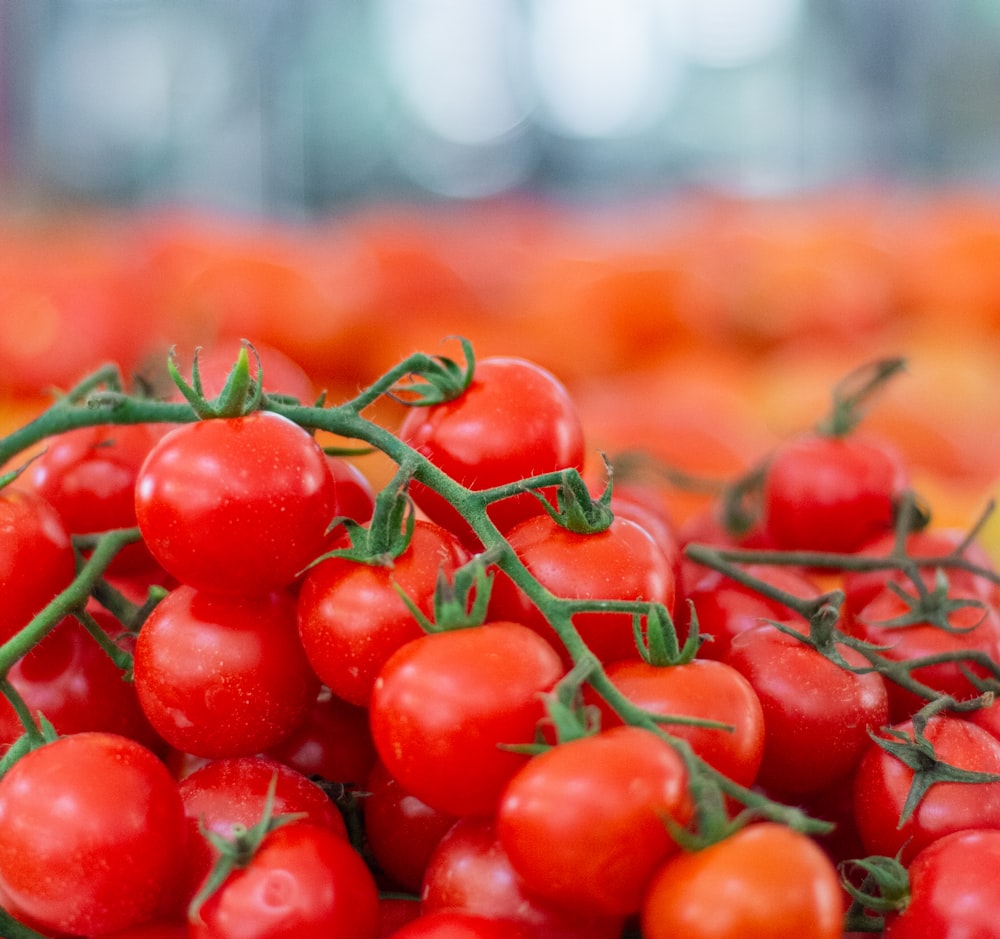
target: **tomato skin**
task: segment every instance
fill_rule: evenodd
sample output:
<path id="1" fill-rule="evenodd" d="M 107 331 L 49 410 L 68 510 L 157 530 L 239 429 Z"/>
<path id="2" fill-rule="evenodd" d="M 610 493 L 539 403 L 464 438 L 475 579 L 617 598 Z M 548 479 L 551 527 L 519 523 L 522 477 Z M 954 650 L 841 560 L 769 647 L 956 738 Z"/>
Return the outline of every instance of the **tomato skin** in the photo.
<path id="1" fill-rule="evenodd" d="M 587 534 L 570 531 L 547 515 L 539 515 L 518 524 L 506 535 L 509 544 L 534 577 L 555 596 L 568 599 L 617 600 L 659 602 L 671 610 L 675 597 L 674 574 L 666 555 L 645 529 L 624 517 L 616 518 L 606 530 Z M 634 634 L 632 613 L 587 612 L 574 615 L 573 623 L 588 647 L 603 663 L 639 657 Z M 524 622 L 559 649 L 567 666 L 572 664 L 557 634 L 538 610 L 503 571 L 495 579 L 490 604 L 491 617 Z"/>
<path id="2" fill-rule="evenodd" d="M 320 687 L 298 642 L 294 599 L 285 593 L 240 598 L 202 592 L 184 584 L 170 592 L 150 614 L 139 633 L 134 656 L 134 681 L 140 704 L 154 728 L 171 746 L 198 756 L 216 758 L 256 754 L 282 741 L 305 719 Z"/>
<path id="3" fill-rule="evenodd" d="M 376 749 L 387 770 L 409 792 L 433 808 L 451 815 L 492 814 L 506 781 L 529 759 L 526 755 L 499 748 L 501 744 L 533 743 L 536 726 L 545 714 L 541 694 L 549 691 L 564 672 L 557 652 L 533 630 L 516 622 L 491 622 L 481 626 L 426 635 L 401 647 L 386 663 L 375 682 L 370 707 L 371 728 Z"/>
<path id="4" fill-rule="evenodd" d="M 808 432 L 784 442 L 773 453 L 767 469 L 762 495 L 765 528 L 776 549 L 853 552 L 877 536 L 892 530 L 896 500 L 908 484 L 908 473 L 900 456 L 887 441 L 856 432 L 836 438 Z"/>
<path id="5" fill-rule="evenodd" d="M 516 872 L 498 839 L 493 818 L 468 816 L 457 821 L 441 840 L 429 859 L 421 893 L 421 907 L 423 915 L 445 910 L 457 910 L 498 920 L 513 921 L 533 939 L 620 939 L 623 928 L 622 917 L 607 918 L 564 909 L 529 892 Z"/>
<path id="6" fill-rule="evenodd" d="M 749 786 L 754 782 L 762 759 L 764 743 L 764 715 L 755 691 L 743 675 L 729 664 L 709 659 L 696 659 L 688 663 L 674 666 L 655 666 L 642 661 L 619 661 L 604 667 L 607 677 L 623 695 L 636 705 L 655 714 L 684 716 L 717 721 L 732 728 L 727 730 L 664 723 L 664 728 L 673 736 L 687 740 L 696 754 L 722 774 L 742 785 Z M 623 723 L 605 701 L 585 689 L 587 700 L 594 700 L 601 712 L 601 728 L 609 728 Z"/>
<path id="7" fill-rule="evenodd" d="M 398 436 L 458 483 L 477 490 L 508 484 L 535 475 L 570 468 L 582 470 L 584 461 L 584 434 L 576 406 L 566 389 L 551 373 L 527 360 L 511 357 L 488 357 L 477 362 L 471 383 L 464 393 L 454 400 L 427 407 L 412 407 L 401 425 Z M 478 540 L 456 510 L 427 487 L 415 482 L 410 489 L 415 501 L 430 518 L 456 532 L 475 550 Z M 488 513 L 502 532 L 542 510 L 534 495 L 526 493 L 492 504 Z"/>
<path id="8" fill-rule="evenodd" d="M 1000 782 L 971 783 L 939 782 L 930 787 L 909 819 L 901 826 L 897 824 L 913 779 L 913 770 L 873 742 L 857 768 L 854 781 L 854 811 L 859 834 L 868 854 L 898 856 L 905 865 L 925 847 L 945 835 L 967 828 L 1000 829 Z M 928 720 L 924 732 L 938 760 L 964 769 L 1000 774 L 1000 742 L 985 730 L 959 717 L 939 713 Z M 912 734 L 912 723 L 907 721 L 894 727 L 907 735 Z"/>
<path id="9" fill-rule="evenodd" d="M 279 827 L 267 835 L 248 866 L 233 871 L 220 888 L 205 901 L 197 915 L 189 917 L 189 936 L 194 939 L 294 939 L 306 935 L 327 935 L 345 939 L 377 939 L 379 915 L 378 894 L 374 879 L 358 853 L 345 839 L 321 826 L 305 821 Z"/>
<path id="10" fill-rule="evenodd" d="M 645 893 L 640 920 L 644 939 L 816 939 L 840 939 L 842 934 L 843 896 L 835 866 L 809 837 L 777 823 L 761 822 L 750 825 L 704 850 L 672 855 L 653 876 Z"/>
<path id="11" fill-rule="evenodd" d="M 997 911 L 1000 906 L 1000 883 L 996 875 L 1000 860 L 1000 831 L 971 829 L 944 836 L 920 851 L 908 866 L 910 893 L 906 907 L 900 912 L 887 914 L 883 936 L 887 939 L 969 939 L 973 937 L 993 937 L 997 935 Z"/>
<path id="12" fill-rule="evenodd" d="M 188 829 L 188 846 L 185 865 L 188 901 L 194 896 L 218 856 L 218 852 L 201 833 L 201 828 L 231 838 L 235 826 L 251 827 L 263 818 L 268 787 L 274 782 L 273 816 L 302 812 L 308 821 L 326 828 L 347 840 L 346 825 L 339 811 L 323 790 L 311 780 L 289 767 L 270 759 L 254 756 L 210 761 L 181 780 L 178 787 L 184 806 Z"/>
<path id="13" fill-rule="evenodd" d="M 69 535 L 61 518 L 52 506 L 36 494 L 10 484 L 0 494 L 0 591 L 4 599 L 0 616 L 0 642 L 5 642 L 21 629 L 59 593 L 71 583 L 75 575 L 75 559 Z"/>
<path id="14" fill-rule="evenodd" d="M 137 924 L 168 912 L 176 898 L 177 882 L 182 869 L 185 833 L 183 806 L 176 783 L 156 756 L 138 743 L 115 734 L 88 732 L 58 738 L 21 758 L 0 781 L 0 892 L 43 929 L 80 935 L 97 935 Z"/>
<path id="15" fill-rule="evenodd" d="M 402 928 L 391 934 L 396 939 L 531 939 L 530 933 L 510 920 L 499 920 L 455 910 L 443 910 L 419 916 L 408 923 Z"/>
<path id="16" fill-rule="evenodd" d="M 456 817 L 436 810 L 410 794 L 390 775 L 382 763 L 378 761 L 373 768 L 364 787 L 365 795 L 361 802 L 368 848 L 380 871 L 401 888 L 419 894 L 429 857 L 440 840 L 456 821 Z"/>
<path id="17" fill-rule="evenodd" d="M 887 723 L 889 715 L 888 695 L 884 680 L 876 671 L 857 675 L 835 663 L 796 637 L 782 632 L 770 625 L 761 625 L 734 637 L 726 661 L 744 676 L 757 693 L 764 715 L 764 748 L 757 782 L 772 792 L 798 797 L 825 789 L 851 773 L 871 744 L 869 734 Z M 846 646 L 838 649 L 849 664 L 863 666 L 867 660 Z"/>
<path id="18" fill-rule="evenodd" d="M 325 558 L 307 572 L 299 589 L 297 611 L 299 636 L 311 666 L 326 686 L 346 701 L 366 708 L 377 674 L 391 654 L 407 642 L 423 635 L 422 627 L 397 592 L 397 586 L 426 615 L 430 616 L 439 573 L 450 574 L 470 558 L 457 536 L 433 522 L 417 520 L 409 546 L 388 565 L 370 564 L 342 557 Z"/>
<path id="19" fill-rule="evenodd" d="M 312 437 L 292 422 L 272 412 L 260 411 L 239 418 L 203 420 L 177 427 L 165 435 L 150 452 L 139 473 L 135 491 L 137 520 L 144 539 L 157 562 L 181 582 L 206 590 L 241 595 L 262 595 L 290 585 L 304 568 L 325 549 L 326 528 L 333 517 L 336 487 L 324 453 Z"/>
<path id="20" fill-rule="evenodd" d="M 567 908 L 606 917 L 623 916 L 638 912 L 645 883 L 663 860 L 677 848 L 663 819 L 669 818 L 684 826 L 692 813 L 684 764 L 670 744 L 646 729 L 624 725 L 558 745 L 532 759 L 508 782 L 497 811 L 497 837 L 528 890 Z"/>

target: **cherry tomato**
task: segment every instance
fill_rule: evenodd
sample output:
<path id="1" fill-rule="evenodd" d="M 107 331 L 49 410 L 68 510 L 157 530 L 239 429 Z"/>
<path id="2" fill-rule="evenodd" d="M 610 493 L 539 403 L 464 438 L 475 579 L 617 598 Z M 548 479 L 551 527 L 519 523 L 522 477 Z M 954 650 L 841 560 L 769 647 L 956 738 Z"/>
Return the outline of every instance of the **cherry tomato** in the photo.
<path id="1" fill-rule="evenodd" d="M 473 379 L 464 393 L 456 399 L 428 407 L 412 407 L 399 429 L 399 436 L 458 483 L 474 489 L 485 489 L 518 481 L 531 476 L 569 468 L 582 469 L 584 460 L 584 435 L 575 404 L 564 386 L 549 372 L 531 362 L 514 357 L 490 357 L 476 363 Z M 458 512 L 426 487 L 416 483 L 410 488 L 415 501 L 431 518 L 459 534 L 475 549 L 479 542 Z M 508 531 L 516 523 L 543 510 L 533 495 L 526 493 L 493 504 L 488 512 L 501 531 Z"/>
<path id="2" fill-rule="evenodd" d="M 510 861 L 528 890 L 564 907 L 606 917 L 623 916 L 638 912 L 645 883 L 660 863 L 677 847 L 664 820 L 669 818 L 683 827 L 693 811 L 687 789 L 687 770 L 671 745 L 650 731 L 624 725 L 558 745 L 532 759 L 507 783 L 497 811 L 497 834 Z"/>
<path id="3" fill-rule="evenodd" d="M 365 794 L 361 802 L 368 848 L 379 870 L 401 889 L 419 893 L 428 860 L 436 845 L 456 820 L 454 816 L 435 810 L 404 790 L 380 762 L 375 764 L 364 788 Z"/>
<path id="4" fill-rule="evenodd" d="M 674 854 L 665 861 L 647 884 L 640 917 L 643 939 L 752 939 L 841 939 L 844 902 L 836 867 L 809 837 L 781 824 L 763 822 L 752 824 L 702 850 Z"/>
<path id="5" fill-rule="evenodd" d="M 267 835 L 249 864 L 235 870 L 189 919 L 189 937 L 196 939 L 296 939 L 304 935 L 329 935 L 344 939 L 377 939 L 379 927 L 378 893 L 373 877 L 361 857 L 345 839 L 322 826 L 306 821 L 277 827 Z"/>
<path id="6" fill-rule="evenodd" d="M 900 858 L 906 864 L 931 842 L 952 832 L 968 828 L 1000 829 L 1000 782 L 937 782 L 929 788 L 909 818 L 901 823 L 903 808 L 914 779 L 914 771 L 897 757 L 887 752 L 876 743 L 872 743 L 861 761 L 855 774 L 854 791 L 855 816 L 859 833 L 868 853 Z M 1000 772 L 1000 742 L 986 731 L 957 716 L 937 714 L 926 723 L 925 734 L 937 760 L 962 769 L 995 774 Z M 902 734 L 913 734 L 912 721 L 893 726 Z"/>
<path id="7" fill-rule="evenodd" d="M 137 424 L 85 427 L 65 432 L 49 439 L 43 452 L 28 468 L 25 483 L 55 507 L 70 534 L 96 533 L 113 529 L 134 527 L 137 523 L 135 503 L 135 485 L 140 468 L 147 455 L 164 431 L 160 426 Z M 153 565 L 153 560 L 144 544 L 137 542 L 124 548 L 116 557 L 110 568 L 112 573 L 121 574 L 144 570 Z"/>
<path id="8" fill-rule="evenodd" d="M 251 827 L 263 818 L 269 787 L 273 786 L 273 816 L 300 813 L 311 822 L 326 828 L 346 839 L 347 829 L 339 810 L 319 786 L 292 768 L 270 759 L 254 756 L 213 760 L 185 777 L 178 785 L 183 802 L 188 825 L 188 848 L 185 866 L 188 901 L 192 898 L 218 858 L 218 852 L 202 834 L 203 829 L 231 838 L 236 826 Z"/>
<path id="9" fill-rule="evenodd" d="M 960 939 L 976 936 L 989 937 L 997 934 L 997 910 L 1000 905 L 1000 885 L 996 873 L 1000 860 L 1000 831 L 974 828 L 944 836 L 920 851 L 908 866 L 909 896 L 905 907 L 900 911 L 887 913 L 883 936 L 887 939 Z"/>
<path id="10" fill-rule="evenodd" d="M 642 661 L 621 661 L 605 666 L 606 676 L 629 701 L 654 714 L 696 718 L 717 721 L 730 729 L 718 729 L 674 723 L 663 723 L 664 729 L 674 736 L 688 741 L 697 755 L 722 774 L 744 786 L 752 785 L 762 760 L 764 741 L 764 714 L 755 691 L 745 677 L 728 663 L 697 658 L 688 663 L 674 666 L 655 666 Z M 601 726 L 606 729 L 623 722 L 606 702 L 592 693 L 587 693 L 588 700 L 595 700 L 601 714 Z"/>
<path id="11" fill-rule="evenodd" d="M 515 924 L 533 939 L 620 939 L 623 928 L 622 917 L 606 918 L 557 906 L 530 892 L 515 871 L 497 836 L 492 818 L 469 816 L 458 820 L 439 843 L 428 862 L 421 894 L 421 907 L 424 915 L 446 910 L 455 910 Z"/>
<path id="12" fill-rule="evenodd" d="M 404 643 L 424 635 L 421 626 L 397 590 L 401 590 L 426 615 L 430 616 L 439 574 L 449 575 L 470 558 L 457 536 L 433 522 L 417 520 L 410 545 L 398 556 L 385 564 L 370 564 L 343 557 L 328 557 L 311 568 L 303 579 L 298 598 L 298 626 L 302 645 L 316 674 L 336 695 L 358 706 L 368 706 L 375 678 L 385 661 Z"/>
<path id="13" fill-rule="evenodd" d="M 391 935 L 397 939 L 531 939 L 531 933 L 514 922 L 507 920 L 497 920 L 482 916 L 461 911 L 443 910 L 419 916 Z"/>
<path id="14" fill-rule="evenodd" d="M 359 468 L 344 458 L 327 455 L 327 462 L 336 484 L 335 517 L 345 517 L 361 523 L 369 522 L 374 510 L 375 494 L 371 483 Z"/>
<path id="15" fill-rule="evenodd" d="M 175 781 L 157 757 L 139 743 L 112 733 L 88 732 L 62 737 L 23 756 L 0 780 L 0 891 L 21 911 L 45 929 L 79 935 L 97 935 L 134 925 L 169 912 L 176 901 L 179 875 L 182 870 L 185 832 L 182 800 Z"/>
<path id="16" fill-rule="evenodd" d="M 134 680 L 140 704 L 155 729 L 173 747 L 196 755 L 215 758 L 255 754 L 281 742 L 304 721 L 320 687 L 298 641 L 294 598 L 280 591 L 267 596 L 236 597 L 202 592 L 184 584 L 170 592 L 150 614 L 139 633 L 134 656 Z"/>
<path id="17" fill-rule="evenodd" d="M 779 445 L 768 464 L 763 491 L 764 524 L 776 548 L 842 552 L 852 552 L 879 535 L 892 530 L 896 502 L 908 484 L 908 473 L 900 456 L 887 441 L 855 432 L 845 436 L 827 436 L 816 433 L 802 434 Z"/>
<path id="18" fill-rule="evenodd" d="M 21 629 L 57 595 L 72 582 L 76 570 L 74 553 L 65 525 L 56 510 L 37 494 L 8 485 L 0 493 L 0 592 L 4 598 L 0 621 L 0 642 L 5 642 Z"/>
<path id="19" fill-rule="evenodd" d="M 531 743 L 545 711 L 541 697 L 564 673 L 557 652 L 531 628 L 513 622 L 492 622 L 481 626 L 430 634 L 407 643 L 390 657 L 376 679 L 370 706 L 371 727 L 378 754 L 391 775 L 409 792 L 433 808 L 454 816 L 492 813 L 507 780 L 529 759 L 526 755 L 507 749 L 503 745 Z"/>
<path id="20" fill-rule="evenodd" d="M 757 780 L 764 788 L 790 796 L 799 796 L 824 789 L 850 774 L 870 745 L 869 733 L 880 728 L 889 720 L 888 696 L 884 681 L 877 672 L 856 673 L 842 667 L 802 641 L 769 625 L 762 625 L 734 637 L 726 662 L 740 672 L 755 690 L 764 714 L 764 750 Z M 863 656 L 846 647 L 837 647 L 844 660 L 855 667 L 868 665 Z"/>
<path id="21" fill-rule="evenodd" d="M 337 489 L 322 450 L 304 430 L 273 412 L 259 411 L 239 418 L 203 420 L 175 428 L 164 436 L 150 452 L 139 473 L 135 492 L 138 523 L 146 544 L 160 565 L 183 583 L 214 592 L 261 595 L 290 585 L 301 571 L 325 549 L 327 526 L 333 517 Z"/>
<path id="22" fill-rule="evenodd" d="M 546 514 L 523 521 L 509 531 L 507 540 L 519 558 L 537 580 L 555 596 L 568 599 L 617 600 L 658 602 L 670 609 L 674 604 L 675 584 L 670 562 L 646 530 L 625 518 L 616 518 L 606 530 L 594 533 L 571 532 Z M 639 657 L 634 634 L 632 614 L 627 612 L 588 612 L 575 614 L 573 622 L 587 646 L 603 662 Z M 494 582 L 490 606 L 491 617 L 525 622 L 561 651 L 568 666 L 569 659 L 557 634 L 540 612 L 504 572 L 499 572 Z"/>

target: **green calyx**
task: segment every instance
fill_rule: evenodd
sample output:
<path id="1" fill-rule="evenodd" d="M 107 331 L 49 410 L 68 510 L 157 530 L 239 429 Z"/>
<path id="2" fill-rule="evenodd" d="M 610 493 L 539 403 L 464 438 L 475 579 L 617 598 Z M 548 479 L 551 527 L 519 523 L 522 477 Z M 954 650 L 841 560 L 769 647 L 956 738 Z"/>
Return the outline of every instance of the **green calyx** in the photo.
<path id="1" fill-rule="evenodd" d="M 241 417 L 260 408 L 263 397 L 262 387 L 263 373 L 260 358 L 250 341 L 243 340 L 240 352 L 221 392 L 214 399 L 208 400 L 204 393 L 198 359 L 198 350 L 195 351 L 190 385 L 181 375 L 176 363 L 175 351 L 172 347 L 168 358 L 168 370 L 173 381 L 200 419 Z M 257 366 L 257 380 L 250 375 L 249 353 L 253 353 Z"/>
<path id="2" fill-rule="evenodd" d="M 531 490 L 549 516 L 561 526 L 569 531 L 580 534 L 596 534 L 607 530 L 614 520 L 614 514 L 611 508 L 612 485 L 612 476 L 609 467 L 608 484 L 598 500 L 593 498 L 585 482 L 576 470 L 568 470 L 561 474 L 561 483 L 556 488 L 556 507 L 552 505 L 541 491 Z"/>
<path id="3" fill-rule="evenodd" d="M 433 611 L 430 617 L 426 616 L 406 593 L 397 584 L 393 585 L 398 594 L 425 632 L 429 634 L 480 626 L 486 621 L 494 574 L 490 568 L 492 564 L 492 552 L 485 552 L 474 557 L 455 571 L 450 580 L 443 570 L 439 570 L 433 600 Z"/>
<path id="4" fill-rule="evenodd" d="M 393 385 L 389 394 L 408 406 L 429 406 L 453 400 L 461 396 L 468 388 L 474 376 L 475 356 L 471 343 L 463 337 L 456 337 L 461 345 L 465 362 L 461 364 L 446 356 L 427 357 L 421 361 L 419 369 L 410 374 L 407 380 Z"/>
<path id="5" fill-rule="evenodd" d="M 845 916 L 845 931 L 882 933 L 885 923 L 885 914 L 901 912 L 908 905 L 910 897 L 910 881 L 907 870 L 897 858 L 882 856 L 871 856 L 866 858 L 852 859 L 842 862 L 838 867 L 841 877 L 841 883 L 852 902 Z M 856 885 L 848 875 L 855 870 L 864 874 L 860 885 Z"/>

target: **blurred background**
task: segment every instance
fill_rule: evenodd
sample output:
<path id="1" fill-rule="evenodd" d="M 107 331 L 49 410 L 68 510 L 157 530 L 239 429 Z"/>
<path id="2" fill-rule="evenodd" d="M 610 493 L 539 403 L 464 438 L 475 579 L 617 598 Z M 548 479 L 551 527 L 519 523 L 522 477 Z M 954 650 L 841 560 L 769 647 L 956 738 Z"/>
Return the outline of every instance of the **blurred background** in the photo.
<path id="1" fill-rule="evenodd" d="M 518 191 L 591 201 L 633 199 L 665 187 L 704 188 L 755 195 L 796 192 L 841 184 L 994 185 L 1000 177 L 1000 3 L 985 0 L 506 0 L 0 0 L 0 181 L 6 206 L 97 202 L 122 206 L 187 203 L 285 217 L 308 217 L 379 200 L 475 200 Z"/>

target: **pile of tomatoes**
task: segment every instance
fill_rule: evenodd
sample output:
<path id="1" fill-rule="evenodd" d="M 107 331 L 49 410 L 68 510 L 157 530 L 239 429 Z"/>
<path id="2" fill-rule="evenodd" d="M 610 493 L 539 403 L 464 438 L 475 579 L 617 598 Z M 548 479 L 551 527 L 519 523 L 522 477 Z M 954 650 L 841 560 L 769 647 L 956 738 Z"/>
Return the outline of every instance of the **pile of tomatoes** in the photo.
<path id="1" fill-rule="evenodd" d="M 228 360 L 197 359 L 186 376 L 171 357 L 176 389 L 153 397 L 104 369 L 3 441 L 0 649 L 0 899 L 3 936 L 236 937 L 327 935 L 345 939 L 578 939 L 751 937 L 836 939 L 848 928 L 895 938 L 996 935 L 997 887 L 989 875 L 1000 852 L 999 578 L 973 531 L 942 527 L 912 489 L 911 469 L 890 440 L 863 424 L 872 394 L 899 369 L 894 359 L 858 371 L 837 388 L 829 417 L 779 443 L 742 477 L 719 482 L 700 510 L 679 521 L 669 513 L 662 466 L 636 453 L 604 457 L 592 451 L 575 398 L 552 372 L 522 357 L 476 356 L 463 342 L 464 360 L 413 355 L 346 403 L 311 402 L 298 371 L 248 345 Z"/>

